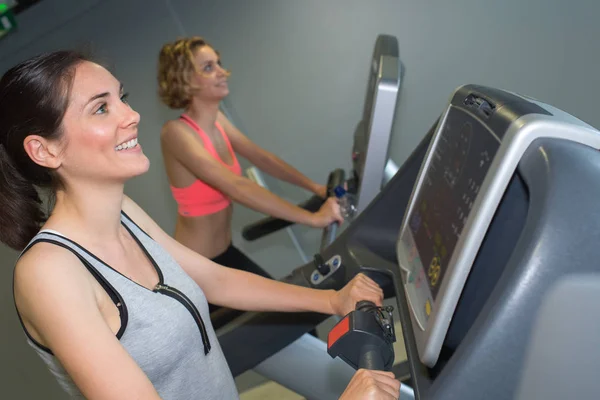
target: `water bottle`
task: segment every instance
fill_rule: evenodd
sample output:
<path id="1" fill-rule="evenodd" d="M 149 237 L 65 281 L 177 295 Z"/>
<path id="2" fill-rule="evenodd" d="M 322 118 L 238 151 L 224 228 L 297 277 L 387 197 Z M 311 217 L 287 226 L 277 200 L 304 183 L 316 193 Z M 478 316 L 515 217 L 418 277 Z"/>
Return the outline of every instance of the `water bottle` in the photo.
<path id="1" fill-rule="evenodd" d="M 334 193 L 339 203 L 342 215 L 345 218 L 351 218 L 355 215 L 356 209 L 355 202 L 355 198 L 353 194 L 349 193 L 341 186 L 336 186 L 334 189 Z"/>

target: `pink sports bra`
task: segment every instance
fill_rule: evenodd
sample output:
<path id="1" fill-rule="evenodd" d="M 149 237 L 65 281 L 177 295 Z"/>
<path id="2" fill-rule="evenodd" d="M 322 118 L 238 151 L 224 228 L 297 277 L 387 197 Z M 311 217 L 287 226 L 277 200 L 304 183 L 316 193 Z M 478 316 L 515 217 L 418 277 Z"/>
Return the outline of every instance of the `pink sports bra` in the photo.
<path id="1" fill-rule="evenodd" d="M 200 180 L 196 180 L 191 185 L 184 188 L 171 187 L 172 194 L 178 205 L 178 213 L 183 216 L 188 217 L 192 217 L 212 214 L 222 210 L 229 206 L 231 200 L 224 194 L 218 190 Z M 204 131 L 187 115 L 183 114 L 180 119 L 197 132 L 204 144 L 205 148 L 212 156 L 235 174 L 241 175 L 241 167 L 233 150 L 230 142 L 222 126 L 217 122 L 214 123 L 226 143 L 233 161 L 233 165 L 228 165 L 221 159 L 211 141 Z"/>

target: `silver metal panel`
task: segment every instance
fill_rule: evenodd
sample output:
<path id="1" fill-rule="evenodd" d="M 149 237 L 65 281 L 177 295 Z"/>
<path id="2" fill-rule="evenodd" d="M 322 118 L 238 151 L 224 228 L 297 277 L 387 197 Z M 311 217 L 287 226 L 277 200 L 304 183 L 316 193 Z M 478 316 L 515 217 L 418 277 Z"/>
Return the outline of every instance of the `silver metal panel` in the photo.
<path id="1" fill-rule="evenodd" d="M 377 39 L 372 60 L 366 94 L 363 114 L 355 135 L 354 162 L 354 167 L 359 179 L 359 186 L 356 198 L 356 215 L 363 211 L 379 192 L 384 184 L 384 173 L 388 156 L 388 151 L 401 77 L 401 65 L 398 55 L 398 43 L 395 37 L 387 35 L 380 35 Z"/>
<path id="2" fill-rule="evenodd" d="M 476 255 L 503 194 L 524 152 L 535 139 L 542 138 L 557 138 L 569 140 L 600 149 L 600 133 L 588 125 L 561 111 L 542 103 L 537 104 L 556 114 L 552 116 L 529 114 L 514 121 L 508 129 L 498 150 L 473 206 L 447 267 L 446 275 L 442 282 L 424 330 L 415 329 L 414 332 L 421 361 L 426 365 L 433 366 L 436 362 L 458 301 Z M 407 267 L 408 259 L 401 240 L 405 232 L 410 233 L 408 226 L 408 217 L 415 206 L 415 199 L 423 183 L 424 173 L 430 162 L 432 154 L 444 125 L 445 119 L 452 107 L 450 104 L 445 114 L 444 119 L 436 131 L 411 198 L 409 208 L 405 215 L 397 244 L 397 249 L 399 264 L 403 272 L 403 283 L 407 284 Z M 415 315 L 411 315 L 413 326 L 419 325 Z"/>
<path id="3" fill-rule="evenodd" d="M 379 192 L 383 184 L 385 167 L 388 157 L 389 144 L 394 117 L 399 86 L 399 61 L 397 57 L 383 56 L 380 63 L 379 76 L 373 101 L 372 113 L 366 134 L 368 138 L 368 143 L 361 177 L 368 177 L 368 179 L 362 179 L 357 197 L 357 213 L 361 212 L 373 199 Z M 394 70 L 396 77 L 391 76 Z"/>

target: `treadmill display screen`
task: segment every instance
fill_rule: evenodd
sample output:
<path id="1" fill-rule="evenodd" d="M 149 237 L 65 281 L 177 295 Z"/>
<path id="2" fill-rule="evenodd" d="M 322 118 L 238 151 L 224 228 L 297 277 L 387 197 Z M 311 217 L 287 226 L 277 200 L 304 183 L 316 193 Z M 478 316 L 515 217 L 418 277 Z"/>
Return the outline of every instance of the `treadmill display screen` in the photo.
<path id="1" fill-rule="evenodd" d="M 410 229 L 424 269 L 424 274 L 434 301 L 435 300 L 448 265 L 471 210 L 474 202 L 494 156 L 499 146 L 498 140 L 472 116 L 461 110 L 453 109 L 448 114 L 443 129 L 431 155 L 429 164 L 424 172 L 423 180 L 408 221 Z"/>

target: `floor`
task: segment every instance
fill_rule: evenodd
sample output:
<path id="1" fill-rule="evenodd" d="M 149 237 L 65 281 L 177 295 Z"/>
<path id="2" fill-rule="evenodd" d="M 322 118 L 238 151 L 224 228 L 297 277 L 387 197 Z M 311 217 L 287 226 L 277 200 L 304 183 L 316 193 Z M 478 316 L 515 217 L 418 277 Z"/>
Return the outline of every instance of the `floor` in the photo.
<path id="1" fill-rule="evenodd" d="M 253 371 L 249 371 L 236 378 L 236 383 L 240 392 L 240 400 L 303 400 L 303 397 L 272 381 L 267 380 Z M 396 336 L 397 340 L 394 344 L 395 358 L 395 364 L 405 361 L 407 357 L 400 325 L 398 321 L 397 312 L 394 313 Z M 326 338 L 329 331 L 335 324 L 335 320 L 327 320 L 317 328 L 317 332 L 322 339 Z M 385 301 L 385 305 L 391 305 L 396 309 L 395 299 L 389 299 Z"/>

